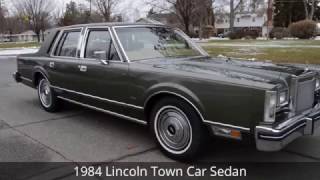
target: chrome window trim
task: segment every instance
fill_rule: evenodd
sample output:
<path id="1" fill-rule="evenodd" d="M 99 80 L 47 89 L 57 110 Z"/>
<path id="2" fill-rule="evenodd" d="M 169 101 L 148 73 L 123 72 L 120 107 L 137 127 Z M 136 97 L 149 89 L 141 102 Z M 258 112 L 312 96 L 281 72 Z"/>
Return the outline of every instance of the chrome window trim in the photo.
<path id="1" fill-rule="evenodd" d="M 71 90 L 55 86 L 51 85 L 52 88 L 60 90 L 65 91 L 76 94 L 83 96 L 89 97 L 90 98 L 97 99 L 103 101 L 124 106 L 126 106 L 137 109 L 142 110 L 144 110 L 144 107 L 134 105 L 122 102 L 117 101 L 104 98 L 88 94 L 84 93 Z"/>
<path id="2" fill-rule="evenodd" d="M 205 50 L 198 45 L 186 34 L 181 30 L 177 28 L 175 28 L 175 31 L 179 34 L 186 39 L 187 39 L 191 46 L 192 46 L 196 49 L 204 56 L 210 56 Z"/>
<path id="3" fill-rule="evenodd" d="M 115 29 L 116 28 L 119 26 L 113 26 L 112 29 L 114 33 L 115 37 L 117 41 L 118 46 L 119 45 L 122 52 L 125 57 L 125 58 L 128 63 L 132 63 L 131 62 L 125 51 L 121 42 Z M 121 27 L 120 25 L 119 27 Z"/>
<path id="4" fill-rule="evenodd" d="M 97 61 L 97 59 L 90 58 L 86 58 L 84 57 L 85 53 L 85 51 L 87 43 L 87 39 L 90 31 L 95 30 L 105 30 L 109 33 L 112 40 L 114 46 L 117 52 L 120 59 L 121 60 L 106 60 L 109 62 L 124 62 L 124 60 L 117 44 L 117 40 L 116 42 L 115 39 L 113 35 L 110 27 L 108 26 L 89 26 L 85 28 L 85 32 L 82 38 L 83 38 L 82 43 L 80 49 L 80 59 L 85 60 L 93 61 Z"/>
<path id="5" fill-rule="evenodd" d="M 84 27 L 79 27 L 77 28 L 68 28 L 60 30 L 59 34 L 55 42 L 54 41 L 54 45 L 52 49 L 51 48 L 50 57 L 52 57 L 66 59 L 79 59 L 80 48 L 83 40 L 83 33 L 82 35 Z M 55 49 L 56 51 L 57 46 L 59 43 L 63 34 L 66 32 L 71 31 L 78 31 L 76 30 L 80 30 L 80 35 L 77 47 L 76 56 L 77 57 L 60 56 L 58 56 L 54 55 Z"/>
<path id="6" fill-rule="evenodd" d="M 107 110 L 93 106 L 76 101 L 66 98 L 59 96 L 58 97 L 58 98 L 69 102 L 72 103 L 82 106 L 98 111 L 102 112 L 115 116 L 129 120 L 133 122 L 135 122 L 143 125 L 147 125 L 147 122 L 136 118 L 131 117 L 121 114 L 117 113 Z"/>
<path id="7" fill-rule="evenodd" d="M 190 38 L 184 32 L 177 28 L 173 28 L 169 26 L 158 24 L 160 25 L 155 24 L 151 24 L 149 25 L 138 25 L 120 26 L 112 26 L 112 30 L 114 31 L 115 36 L 122 51 L 127 61 L 130 63 L 132 62 L 128 56 L 127 55 L 120 40 L 118 35 L 116 31 L 116 28 L 127 28 L 144 27 L 165 27 L 173 29 L 176 32 L 184 38 L 190 43 L 188 44 L 192 46 L 197 50 L 204 56 L 209 56 L 209 54 L 199 46 L 198 45 L 194 43 L 194 41 Z"/>

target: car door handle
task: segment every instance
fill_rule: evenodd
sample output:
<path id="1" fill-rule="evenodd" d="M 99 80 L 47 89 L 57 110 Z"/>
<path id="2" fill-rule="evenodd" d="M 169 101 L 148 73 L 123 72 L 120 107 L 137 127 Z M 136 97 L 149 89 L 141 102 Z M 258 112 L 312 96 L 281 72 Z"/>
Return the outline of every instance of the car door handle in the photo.
<path id="1" fill-rule="evenodd" d="M 87 72 L 87 66 L 81 65 L 79 65 L 79 68 L 81 72 Z"/>
<path id="2" fill-rule="evenodd" d="M 55 67 L 55 63 L 54 62 L 50 62 L 49 65 L 50 68 L 54 68 Z"/>

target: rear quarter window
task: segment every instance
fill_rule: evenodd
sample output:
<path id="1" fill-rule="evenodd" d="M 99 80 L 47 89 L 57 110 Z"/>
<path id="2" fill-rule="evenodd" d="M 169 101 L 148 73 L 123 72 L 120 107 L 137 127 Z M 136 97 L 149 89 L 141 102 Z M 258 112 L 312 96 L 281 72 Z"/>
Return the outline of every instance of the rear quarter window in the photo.
<path id="1" fill-rule="evenodd" d="M 50 41 L 51 41 L 49 47 L 47 51 L 48 54 L 50 54 L 51 50 L 52 52 L 53 47 L 56 42 L 58 38 L 58 36 L 60 32 L 61 31 L 57 31 L 57 33 L 56 31 L 53 37 Z"/>
<path id="2" fill-rule="evenodd" d="M 67 31 L 63 32 L 63 33 L 55 50 L 54 54 L 55 56 L 72 57 L 76 57 L 77 53 L 78 46 L 80 39 L 80 34 L 81 34 L 80 30 L 78 31 Z"/>

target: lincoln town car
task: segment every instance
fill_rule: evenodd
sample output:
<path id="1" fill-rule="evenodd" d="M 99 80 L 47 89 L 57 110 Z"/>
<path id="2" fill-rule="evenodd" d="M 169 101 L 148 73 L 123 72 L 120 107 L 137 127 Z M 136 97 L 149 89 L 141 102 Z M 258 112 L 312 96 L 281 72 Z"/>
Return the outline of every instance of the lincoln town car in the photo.
<path id="1" fill-rule="evenodd" d="M 160 149 L 169 157 L 179 160 L 193 160 L 208 143 L 214 143 L 209 137 L 216 136 L 240 141 L 246 139 L 252 140 L 259 151 L 279 151 L 296 139 L 302 136 L 310 136 L 314 134 L 320 124 L 320 68 L 314 65 L 280 64 L 275 64 L 269 61 L 251 61 L 220 57 L 216 58 L 211 57 L 199 45 L 195 43 L 181 30 L 163 25 L 143 24 L 104 23 L 96 24 L 77 25 L 52 29 L 38 52 L 34 54 L 21 55 L 17 57 L 17 70 L 14 74 L 14 79 L 18 82 L 33 88 L 37 89 L 39 100 L 43 109 L 49 112 L 56 112 L 61 107 L 60 102 L 65 101 L 79 105 L 148 126 Z"/>

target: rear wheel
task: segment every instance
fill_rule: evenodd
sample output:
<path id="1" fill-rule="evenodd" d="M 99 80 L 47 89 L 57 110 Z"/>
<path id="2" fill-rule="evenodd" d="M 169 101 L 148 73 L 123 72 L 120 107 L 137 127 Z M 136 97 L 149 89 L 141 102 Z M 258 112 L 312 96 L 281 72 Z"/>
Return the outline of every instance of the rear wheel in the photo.
<path id="1" fill-rule="evenodd" d="M 38 95 L 40 102 L 41 105 L 46 111 L 51 112 L 56 112 L 58 109 L 58 100 L 56 96 L 55 96 L 53 91 L 50 85 L 50 83 L 46 78 L 42 78 L 39 80 L 38 89 Z"/>
<path id="2" fill-rule="evenodd" d="M 203 126 L 202 122 L 197 113 L 189 104 L 179 99 L 175 98 L 166 98 L 157 103 L 153 109 L 151 113 L 151 129 L 154 136 L 157 142 L 161 149 L 165 154 L 171 158 L 179 160 L 186 161 L 194 159 L 199 153 L 202 149 L 202 145 L 203 145 L 207 137 L 206 130 Z"/>

